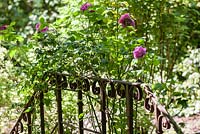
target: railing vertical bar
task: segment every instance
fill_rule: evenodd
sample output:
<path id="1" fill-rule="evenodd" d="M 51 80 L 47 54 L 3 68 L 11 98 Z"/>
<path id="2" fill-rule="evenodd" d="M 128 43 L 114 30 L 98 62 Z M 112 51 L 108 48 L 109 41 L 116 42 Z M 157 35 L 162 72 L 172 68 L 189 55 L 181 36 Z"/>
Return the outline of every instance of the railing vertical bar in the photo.
<path id="1" fill-rule="evenodd" d="M 82 92 L 80 89 L 78 92 L 78 115 L 81 115 L 83 112 L 83 107 L 82 96 Z M 84 134 L 83 125 L 83 118 L 80 118 L 79 116 L 79 132 L 80 134 Z"/>
<path id="2" fill-rule="evenodd" d="M 45 134 L 45 128 L 44 115 L 44 99 L 43 101 L 44 97 L 44 94 L 42 90 L 40 93 L 40 124 L 41 130 L 41 134 Z"/>
<path id="3" fill-rule="evenodd" d="M 128 129 L 127 130 L 127 134 L 133 134 L 133 89 L 131 88 L 127 85 L 126 86 L 126 108 L 127 122 Z"/>
<path id="4" fill-rule="evenodd" d="M 56 129 L 58 125 L 58 123 L 56 123 L 53 129 L 50 134 L 53 134 Z"/>
<path id="5" fill-rule="evenodd" d="M 59 87 L 56 91 L 57 95 L 56 94 L 57 102 L 57 106 L 58 120 L 58 134 L 63 134 L 64 133 L 63 126 L 62 111 L 62 95 L 61 90 Z"/>
<path id="6" fill-rule="evenodd" d="M 98 84 L 100 84 L 100 90 L 101 104 L 101 115 L 102 129 L 101 133 L 104 134 L 106 134 L 106 93 L 105 88 L 106 90 L 106 85 L 104 81 L 102 81 Z"/>
<path id="7" fill-rule="evenodd" d="M 92 101 L 90 97 L 88 97 L 91 104 L 91 105 L 93 112 L 94 115 L 97 122 L 97 124 L 99 128 L 100 132 L 101 131 L 101 127 L 98 120 L 97 115 L 95 112 L 95 109 L 92 103 Z"/>
<path id="8" fill-rule="evenodd" d="M 27 126 L 28 124 L 28 134 L 32 134 L 32 125 L 31 116 L 31 112 L 28 112 L 27 114 L 28 122 Z"/>

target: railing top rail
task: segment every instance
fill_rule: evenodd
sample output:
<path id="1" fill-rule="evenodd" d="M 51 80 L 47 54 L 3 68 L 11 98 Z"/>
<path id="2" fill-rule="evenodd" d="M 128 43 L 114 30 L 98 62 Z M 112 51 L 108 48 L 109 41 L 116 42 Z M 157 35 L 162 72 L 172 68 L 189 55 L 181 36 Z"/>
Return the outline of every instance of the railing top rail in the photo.
<path id="1" fill-rule="evenodd" d="M 58 76 L 71 77 L 75 78 L 79 79 L 77 78 L 82 79 L 87 79 L 97 81 L 101 81 L 108 82 L 117 83 L 129 85 L 137 86 L 141 85 L 142 82 L 131 82 L 123 80 L 119 80 L 113 79 L 103 78 L 95 76 L 85 76 L 71 75 L 66 73 L 52 72 L 53 73 L 49 73 L 48 76 L 54 76 L 52 75 Z M 47 77 L 47 74 L 46 75 Z"/>

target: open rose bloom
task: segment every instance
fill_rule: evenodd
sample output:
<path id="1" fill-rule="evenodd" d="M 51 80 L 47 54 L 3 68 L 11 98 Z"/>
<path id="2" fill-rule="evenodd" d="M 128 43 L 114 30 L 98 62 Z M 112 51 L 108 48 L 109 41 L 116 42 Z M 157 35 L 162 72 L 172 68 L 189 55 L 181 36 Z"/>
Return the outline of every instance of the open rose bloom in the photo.
<path id="1" fill-rule="evenodd" d="M 122 15 L 118 21 L 118 23 L 122 24 L 123 27 L 130 26 L 136 27 L 135 26 L 135 21 L 132 19 L 131 18 L 129 14 L 130 13 L 125 13 L 127 14 Z"/>
<path id="2" fill-rule="evenodd" d="M 40 23 L 37 23 L 35 27 L 38 32 L 40 32 L 44 33 L 48 31 L 48 27 L 47 26 L 40 30 Z"/>
<path id="3" fill-rule="evenodd" d="M 141 47 L 143 46 L 139 46 L 135 48 L 133 52 L 133 55 L 135 59 L 142 58 L 146 53 L 146 48 Z"/>
<path id="4" fill-rule="evenodd" d="M 83 4 L 80 9 L 82 11 L 88 10 L 89 7 L 93 5 L 91 4 L 87 2 L 88 3 Z"/>

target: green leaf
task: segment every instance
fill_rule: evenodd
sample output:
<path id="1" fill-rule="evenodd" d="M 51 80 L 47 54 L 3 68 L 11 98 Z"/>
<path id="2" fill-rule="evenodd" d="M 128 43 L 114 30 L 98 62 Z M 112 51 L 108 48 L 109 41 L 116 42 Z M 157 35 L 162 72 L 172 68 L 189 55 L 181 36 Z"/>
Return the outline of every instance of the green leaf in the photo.
<path id="1" fill-rule="evenodd" d="M 160 61 L 154 58 L 153 63 L 153 65 L 158 66 L 160 63 Z"/>
<path id="2" fill-rule="evenodd" d="M 17 22 L 11 22 L 10 26 L 14 26 L 16 23 Z"/>
<path id="3" fill-rule="evenodd" d="M 40 21 L 41 24 L 44 24 L 45 22 L 45 20 L 42 16 L 39 21 Z"/>
<path id="4" fill-rule="evenodd" d="M 84 117 L 84 113 L 80 113 L 82 114 L 79 114 L 78 118 L 81 119 Z"/>
<path id="5" fill-rule="evenodd" d="M 140 44 L 144 44 L 144 39 L 139 39 L 136 41 Z"/>
<path id="6" fill-rule="evenodd" d="M 164 87 L 164 85 L 160 83 L 156 83 L 152 85 L 152 89 L 157 90 L 162 90 Z"/>
<path id="7" fill-rule="evenodd" d="M 16 36 L 16 39 L 20 42 L 21 42 L 25 39 L 21 36 Z"/>
<path id="8" fill-rule="evenodd" d="M 15 55 L 17 51 L 16 49 L 11 49 L 8 54 L 10 55 L 8 56 L 12 59 Z"/>
<path id="9" fill-rule="evenodd" d="M 46 106 L 50 106 L 51 102 L 51 99 L 47 98 L 48 99 L 44 99 L 44 102 Z"/>
<path id="10" fill-rule="evenodd" d="M 33 108 L 31 107 L 29 107 L 23 112 L 26 113 L 30 112 Z"/>
<path id="11" fill-rule="evenodd" d="M 183 108 L 187 108 L 188 106 L 188 100 L 184 99 L 185 100 L 178 99 L 178 104 L 182 105 Z"/>
<path id="12" fill-rule="evenodd" d="M 117 61 L 122 61 L 123 60 L 123 56 L 121 54 L 117 59 L 119 60 Z"/>

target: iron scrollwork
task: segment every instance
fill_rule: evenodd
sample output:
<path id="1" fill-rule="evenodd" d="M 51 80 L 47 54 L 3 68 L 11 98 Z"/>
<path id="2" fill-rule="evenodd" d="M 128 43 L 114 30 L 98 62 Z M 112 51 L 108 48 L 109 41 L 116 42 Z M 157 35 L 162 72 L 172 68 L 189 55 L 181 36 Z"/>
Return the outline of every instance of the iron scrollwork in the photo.
<path id="1" fill-rule="evenodd" d="M 21 122 L 23 121 L 27 123 L 28 123 L 28 119 L 27 114 L 29 113 L 22 113 L 20 117 L 14 126 L 10 133 L 11 134 L 18 134 L 24 132 L 24 124 Z M 28 125 L 30 125 L 29 123 Z"/>
<path id="2" fill-rule="evenodd" d="M 134 92 L 133 96 L 135 100 L 140 101 L 142 100 L 143 95 L 142 88 L 138 85 L 134 87 L 136 87 L 136 92 Z M 129 86 L 132 87 L 134 86 Z"/>
<path id="3" fill-rule="evenodd" d="M 108 96 L 112 98 L 116 98 L 116 93 L 115 84 L 112 82 L 110 82 L 111 91 L 110 89 L 108 92 Z"/>
<path id="4" fill-rule="evenodd" d="M 97 86 L 97 81 L 94 81 L 92 85 L 92 90 L 93 94 L 98 95 L 100 94 L 100 88 L 101 87 Z"/>
<path id="5" fill-rule="evenodd" d="M 154 111 L 154 106 L 151 100 L 151 96 L 147 96 L 144 101 L 144 106 L 147 111 L 151 113 L 155 112 Z"/>
<path id="6" fill-rule="evenodd" d="M 145 85 L 144 88 L 145 93 L 147 94 L 144 102 L 144 106 L 146 110 L 150 112 L 155 114 L 155 120 L 156 130 L 157 128 L 156 132 L 159 134 L 162 134 L 163 132 L 163 128 L 166 129 L 170 129 L 171 127 L 171 125 L 169 119 L 164 115 L 165 114 L 163 113 L 168 114 L 164 107 L 163 107 L 160 105 L 158 103 L 155 96 L 152 92 L 150 88 L 148 87 L 150 86 Z"/>
<path id="7" fill-rule="evenodd" d="M 90 83 L 88 79 L 83 79 L 82 83 L 82 87 L 83 91 L 88 92 L 86 91 L 90 91 Z"/>
<path id="8" fill-rule="evenodd" d="M 75 82 L 69 82 L 70 89 L 72 90 L 76 90 L 76 89 L 78 86 L 79 85 Z"/>
<path id="9" fill-rule="evenodd" d="M 99 78 L 98 79 L 85 77 L 75 77 L 75 81 L 72 81 L 68 79 L 67 75 L 59 73 L 60 74 L 51 74 L 48 78 L 49 86 L 54 86 L 56 85 L 59 89 L 70 88 L 71 91 L 76 91 L 79 95 L 78 100 L 79 100 L 78 104 L 79 108 L 79 113 L 80 115 L 83 111 L 82 94 L 83 96 L 82 91 L 87 92 L 91 90 L 91 92 L 95 95 L 99 95 L 101 100 L 101 109 L 102 109 L 101 113 L 103 118 L 102 122 L 105 121 L 102 124 L 102 131 L 106 131 L 106 117 L 107 118 L 105 113 L 106 111 L 106 102 L 109 97 L 112 98 L 116 98 L 117 94 L 121 98 L 130 98 L 127 102 L 127 106 L 129 109 L 127 108 L 128 116 L 132 115 L 133 108 L 132 103 L 128 104 L 130 103 L 128 102 L 133 102 L 133 99 L 137 101 L 141 101 L 143 97 L 144 99 L 144 107 L 148 112 L 153 113 L 154 113 L 155 120 L 155 124 L 157 129 L 157 134 L 161 134 L 163 133 L 163 129 L 168 129 L 171 127 L 170 122 L 168 117 L 166 116 L 167 112 L 164 107 L 158 104 L 156 97 L 151 90 L 149 86 L 145 85 L 144 87 L 139 81 L 138 83 L 134 83 L 118 80 L 103 79 Z M 27 114 L 23 112 L 16 123 L 11 132 L 11 134 L 16 134 L 24 131 L 24 127 L 22 121 L 27 122 L 29 121 Z M 31 102 L 28 102 L 28 104 L 24 111 L 31 105 Z M 131 127 L 133 122 L 133 121 L 128 120 Z M 80 124 L 84 124 L 82 120 L 79 120 Z M 111 86 L 109 87 L 111 88 L 106 88 L 107 85 Z M 83 129 L 83 126 L 81 126 L 80 129 Z M 34 99 L 34 94 L 32 100 L 33 101 Z M 105 129 L 105 130 L 103 130 L 104 127 Z M 76 90 L 79 89 L 81 90 Z"/>
<path id="10" fill-rule="evenodd" d="M 125 84 L 118 83 L 117 86 L 117 93 L 121 98 L 125 98 L 125 94 L 126 86 Z"/>

